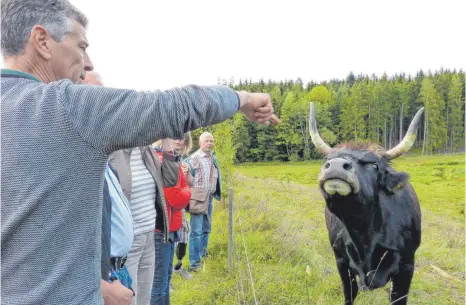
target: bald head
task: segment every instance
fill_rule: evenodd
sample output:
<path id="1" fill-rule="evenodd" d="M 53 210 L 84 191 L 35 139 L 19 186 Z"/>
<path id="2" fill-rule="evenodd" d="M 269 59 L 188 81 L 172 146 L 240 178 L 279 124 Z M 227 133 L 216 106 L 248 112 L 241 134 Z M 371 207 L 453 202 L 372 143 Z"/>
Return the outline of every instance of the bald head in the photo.
<path id="1" fill-rule="evenodd" d="M 212 134 L 208 132 L 205 132 L 201 134 L 199 140 L 200 149 L 204 152 L 206 153 L 210 153 L 212 151 L 214 144 L 214 138 Z"/>
<path id="2" fill-rule="evenodd" d="M 82 84 L 89 85 L 94 85 L 103 86 L 102 78 L 101 77 L 99 73 L 92 71 L 86 73 L 86 77 L 85 78 L 82 82 Z"/>

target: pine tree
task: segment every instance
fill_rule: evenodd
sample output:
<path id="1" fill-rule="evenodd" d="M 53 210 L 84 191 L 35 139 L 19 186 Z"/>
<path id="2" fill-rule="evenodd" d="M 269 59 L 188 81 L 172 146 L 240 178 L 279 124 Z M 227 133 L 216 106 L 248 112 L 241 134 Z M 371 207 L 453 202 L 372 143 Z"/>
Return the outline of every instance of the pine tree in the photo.
<path id="1" fill-rule="evenodd" d="M 450 127 L 449 134 L 449 141 L 450 145 L 449 150 L 451 152 L 455 152 L 464 145 L 464 104 L 465 104 L 463 92 L 463 86 L 460 78 L 465 76 L 460 74 L 456 74 L 452 76 L 451 81 L 450 87 L 448 95 L 448 103 L 449 123 Z"/>
<path id="2" fill-rule="evenodd" d="M 447 133 L 446 122 L 443 115 L 445 110 L 445 103 L 436 89 L 431 78 L 424 78 L 421 89 L 420 95 L 420 99 L 423 103 L 426 110 L 427 118 L 425 142 L 425 146 L 422 153 L 431 154 L 445 148 L 445 144 L 447 137 Z"/>

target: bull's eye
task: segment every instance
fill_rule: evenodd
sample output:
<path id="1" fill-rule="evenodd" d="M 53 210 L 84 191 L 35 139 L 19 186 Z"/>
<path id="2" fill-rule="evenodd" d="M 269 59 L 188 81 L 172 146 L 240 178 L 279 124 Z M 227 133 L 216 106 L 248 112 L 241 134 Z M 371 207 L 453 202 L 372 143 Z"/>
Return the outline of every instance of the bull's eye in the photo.
<path id="1" fill-rule="evenodd" d="M 377 164 L 375 163 L 369 163 L 365 165 L 367 169 L 368 168 L 375 170 L 378 170 L 379 168 Z"/>

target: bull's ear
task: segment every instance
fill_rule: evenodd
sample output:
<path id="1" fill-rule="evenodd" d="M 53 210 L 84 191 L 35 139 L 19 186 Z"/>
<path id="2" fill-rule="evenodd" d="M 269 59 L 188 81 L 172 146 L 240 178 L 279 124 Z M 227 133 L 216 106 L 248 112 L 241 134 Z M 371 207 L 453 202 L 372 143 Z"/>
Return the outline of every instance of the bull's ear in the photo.
<path id="1" fill-rule="evenodd" d="M 398 172 L 391 168 L 386 168 L 385 171 L 384 187 L 390 192 L 394 192 L 398 189 L 399 189 L 403 188 L 406 183 L 407 183 L 409 179 L 409 175 L 407 173 L 403 172 Z"/>

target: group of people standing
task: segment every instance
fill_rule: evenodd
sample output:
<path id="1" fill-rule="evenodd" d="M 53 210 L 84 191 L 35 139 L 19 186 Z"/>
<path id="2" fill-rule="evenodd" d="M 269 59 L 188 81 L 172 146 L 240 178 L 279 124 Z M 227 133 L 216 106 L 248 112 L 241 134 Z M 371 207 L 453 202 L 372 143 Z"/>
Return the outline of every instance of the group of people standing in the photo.
<path id="1" fill-rule="evenodd" d="M 199 150 L 190 155 L 193 145 L 191 133 L 187 131 L 182 139 L 165 138 L 150 145 L 115 151 L 109 155 L 105 175 L 102 233 L 111 237 L 102 239 L 102 280 L 104 301 L 108 304 L 123 304 L 142 305 L 169 304 L 170 294 L 173 289 L 171 282 L 173 271 L 188 279 L 192 278 L 191 272 L 199 272 L 202 257 L 206 257 L 212 221 L 212 198 L 220 199 L 221 189 L 221 177 L 217 160 L 213 152 L 214 138 L 209 132 L 202 133 L 199 138 Z M 205 190 L 205 211 L 189 213 L 189 205 L 192 194 L 191 188 Z M 88 72 L 83 84 L 102 86 L 102 79 L 97 72 Z M 181 265 L 187 249 L 189 244 L 189 266 L 187 270 Z M 176 252 L 177 264 L 173 265 Z M 190 214 L 189 224 L 186 211 Z M 125 297 L 118 297 L 120 293 Z"/>
<path id="2" fill-rule="evenodd" d="M 170 304 L 169 294 L 175 244 L 182 240 L 183 208 L 189 210 L 190 227 L 189 250 L 190 272 L 199 270 L 202 256 L 209 255 L 206 251 L 211 224 L 212 198 L 220 193 L 220 173 L 212 151 L 213 139 L 207 135 L 201 136 L 201 149 L 182 161 L 189 150 L 187 132 L 220 123 L 240 112 L 250 121 L 265 125 L 281 122 L 275 114 L 269 94 L 237 91 L 225 86 L 202 86 L 190 85 L 166 90 L 140 91 L 103 86 L 99 78 L 84 82 L 94 68 L 88 53 L 87 17 L 67 0 L 1 0 L 1 51 L 5 69 L 1 69 L 1 271 L 1 305 L 69 305 L 162 304 Z M 118 54 L 118 43 L 126 43 L 124 34 L 113 49 Z M 109 31 L 118 31 L 119 27 L 109 27 Z M 155 147 L 151 144 L 161 139 Z"/>

